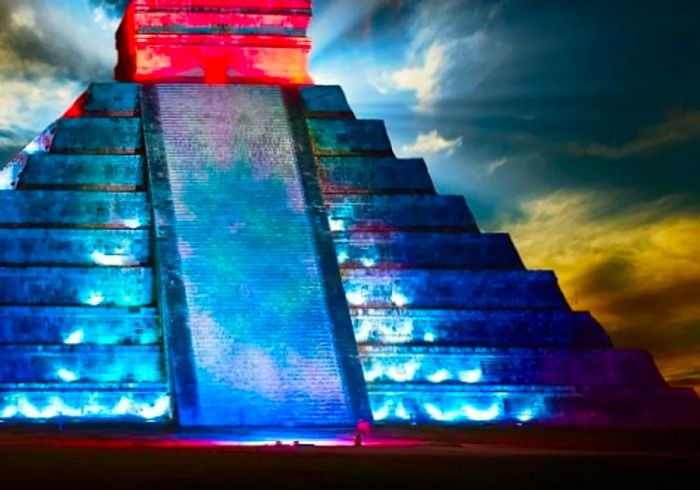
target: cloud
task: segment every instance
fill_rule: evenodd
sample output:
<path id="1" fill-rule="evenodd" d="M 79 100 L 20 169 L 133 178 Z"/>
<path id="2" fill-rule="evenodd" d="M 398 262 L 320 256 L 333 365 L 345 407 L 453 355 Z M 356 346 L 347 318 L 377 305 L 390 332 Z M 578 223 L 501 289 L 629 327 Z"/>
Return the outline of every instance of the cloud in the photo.
<path id="1" fill-rule="evenodd" d="M 697 237 L 700 232 L 700 213 L 683 210 L 684 201 L 678 197 L 669 197 L 640 205 L 628 207 L 624 196 L 603 192 L 558 192 L 523 204 L 520 217 L 502 221 L 498 226 L 511 233 L 526 264 L 532 268 L 554 269 L 570 302 L 575 309 L 590 310 L 600 319 L 618 346 L 651 349 L 663 374 L 671 380 L 687 379 L 691 373 L 700 370 L 700 304 L 697 300 L 700 289 L 700 258 L 698 254 Z"/>
<path id="2" fill-rule="evenodd" d="M 611 160 L 616 160 L 636 156 L 679 143 L 700 138 L 700 110 L 678 114 L 664 122 L 643 131 L 638 138 L 625 144 L 618 146 L 596 143 L 575 143 L 570 145 L 569 149 L 571 153 L 577 156 L 591 156 Z"/>
<path id="3" fill-rule="evenodd" d="M 465 7 L 463 0 L 442 0 L 438 2 L 413 2 L 410 18 L 401 34 L 408 33 L 407 45 L 398 64 L 391 62 L 396 56 L 387 57 L 379 73 L 373 77 L 375 88 L 382 94 L 409 93 L 415 100 L 413 111 L 430 113 L 440 102 L 474 90 L 501 64 L 510 50 L 495 28 L 502 9 L 501 3 L 491 2 Z"/>
<path id="4" fill-rule="evenodd" d="M 89 26 L 80 25 L 61 2 L 47 3 L 40 0 L 4 0 L 0 5 L 0 73 L 8 77 L 30 80 L 49 77 L 71 80 L 87 80 L 105 77 L 110 73 L 113 62 L 113 42 L 106 45 L 96 42 Z"/>
<path id="5" fill-rule="evenodd" d="M 487 164 L 486 171 L 486 175 L 491 175 L 495 173 L 499 169 L 505 166 L 509 161 L 509 159 L 505 157 L 492 161 Z"/>
<path id="6" fill-rule="evenodd" d="M 414 92 L 417 101 L 416 110 L 423 111 L 431 109 L 435 101 L 440 95 L 439 84 L 447 64 L 447 46 L 439 42 L 433 42 L 423 54 L 423 59 L 421 64 L 417 66 L 407 67 L 397 70 L 389 76 L 394 89 L 400 91 L 409 91 Z"/>
<path id="7" fill-rule="evenodd" d="M 451 155 L 457 147 L 461 146 L 464 138 L 460 137 L 450 140 L 445 138 L 439 134 L 436 129 L 427 133 L 420 133 L 417 137 L 416 141 L 410 144 L 401 146 L 401 153 L 414 156 L 422 155 L 426 156 L 446 152 Z"/>
<path id="8" fill-rule="evenodd" d="M 105 13 L 107 15 L 113 18 L 121 18 L 122 15 L 130 1 L 131 0 L 89 0 L 90 5 L 97 10 L 98 9 Z"/>

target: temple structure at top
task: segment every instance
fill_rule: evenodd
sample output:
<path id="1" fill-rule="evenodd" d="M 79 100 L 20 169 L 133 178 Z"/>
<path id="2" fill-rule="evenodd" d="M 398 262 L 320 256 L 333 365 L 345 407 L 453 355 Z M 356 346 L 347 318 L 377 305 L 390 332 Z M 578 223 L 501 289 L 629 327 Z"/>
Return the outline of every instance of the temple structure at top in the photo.
<path id="1" fill-rule="evenodd" d="M 210 83 L 247 82 L 294 84 L 310 83 L 308 60 L 311 44 L 307 32 L 311 19 L 311 0 L 135 0 L 129 6 L 117 35 L 119 62 L 116 71 L 116 78 L 121 81 L 146 82 L 170 82 L 205 81 Z"/>
<path id="2" fill-rule="evenodd" d="M 307 71 L 309 0 L 133 0 L 118 33 L 119 62 L 114 83 L 93 83 L 72 107 L 0 171 L 0 421 L 9 423 L 124 422 L 206 427 L 351 426 L 361 419 L 394 424 L 480 424 L 600 427 L 687 427 L 700 425 L 700 403 L 693 390 L 669 388 L 647 352 L 614 348 L 602 327 L 588 313 L 571 310 L 552 272 L 527 270 L 507 234 L 481 232 L 463 197 L 438 195 L 422 158 L 397 159 L 382 121 L 357 119 L 339 86 L 313 86 Z"/>

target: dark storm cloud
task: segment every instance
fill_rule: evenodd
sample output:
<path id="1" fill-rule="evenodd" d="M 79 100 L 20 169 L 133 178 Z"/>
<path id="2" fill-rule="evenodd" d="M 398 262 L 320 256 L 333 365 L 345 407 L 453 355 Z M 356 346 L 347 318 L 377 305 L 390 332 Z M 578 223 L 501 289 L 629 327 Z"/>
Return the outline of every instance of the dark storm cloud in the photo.
<path id="1" fill-rule="evenodd" d="M 443 133 L 448 131 L 466 136 L 462 150 L 436 171 L 438 179 L 449 184 L 450 191 L 457 190 L 453 182 L 463 180 L 465 193 L 483 192 L 485 200 L 503 207 L 514 207 L 525 198 L 562 188 L 593 189 L 605 186 L 635 190 L 640 200 L 656 199 L 670 193 L 682 192 L 699 196 L 700 168 L 696 163 L 700 150 L 700 122 L 697 117 L 700 106 L 700 64 L 694 61 L 700 58 L 700 2 L 677 0 L 666 2 L 595 1 L 548 2 L 520 0 L 504 2 L 490 23 L 490 34 L 508 46 L 507 56 L 471 88 L 467 82 L 475 75 L 460 56 L 455 59 L 453 90 L 437 101 L 433 120 L 424 122 Z M 489 165 L 505 158 L 509 163 L 488 175 Z M 480 217 L 489 219 L 496 210 L 492 207 L 477 210 Z M 484 174 L 489 185 L 468 185 Z M 493 3 L 469 2 L 469 8 Z"/>
<path id="2" fill-rule="evenodd" d="M 88 80 L 105 74 L 107 68 L 103 62 L 89 55 L 87 50 L 71 37 L 70 25 L 65 25 L 70 19 L 56 18 L 41 0 L 3 0 L 0 4 L 0 75 L 16 78 L 34 79 L 48 77 L 76 80 Z"/>

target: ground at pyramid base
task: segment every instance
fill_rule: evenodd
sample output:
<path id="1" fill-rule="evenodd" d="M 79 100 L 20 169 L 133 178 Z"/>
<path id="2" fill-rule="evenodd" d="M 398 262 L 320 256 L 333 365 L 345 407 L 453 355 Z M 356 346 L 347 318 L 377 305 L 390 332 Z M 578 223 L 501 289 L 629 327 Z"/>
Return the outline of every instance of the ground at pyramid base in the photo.
<path id="1" fill-rule="evenodd" d="M 0 420 L 9 424 L 49 423 L 150 424 L 181 427 L 354 427 L 360 420 L 376 424 L 421 425 L 479 424 L 596 427 L 700 427 L 700 401 L 693 390 L 669 388 L 647 352 L 614 348 L 602 327 L 588 313 L 571 310 L 552 272 L 526 270 L 508 234 L 481 233 L 463 197 L 437 195 L 423 159 L 396 159 L 383 122 L 356 119 L 340 87 L 312 85 L 306 69 L 310 1 L 199 0 L 190 2 L 141 0 L 132 2 L 119 33 L 120 59 L 115 83 L 93 83 L 75 105 L 0 171 L 0 360 Z"/>

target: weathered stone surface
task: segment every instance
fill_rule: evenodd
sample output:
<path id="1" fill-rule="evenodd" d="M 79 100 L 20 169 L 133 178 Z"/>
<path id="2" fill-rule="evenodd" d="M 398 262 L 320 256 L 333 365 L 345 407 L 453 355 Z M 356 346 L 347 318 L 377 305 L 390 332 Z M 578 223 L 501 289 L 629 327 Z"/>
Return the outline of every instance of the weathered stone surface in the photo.
<path id="1" fill-rule="evenodd" d="M 57 345 L 64 344 L 73 345 L 77 344 L 90 345 L 157 345 L 160 349 L 161 335 L 157 309 L 148 307 L 140 308 L 123 308 L 87 306 L 77 307 L 3 306 L 0 310 L 0 344 L 38 344 Z"/>
<path id="2" fill-rule="evenodd" d="M 113 267 L 124 266 L 144 265 L 150 262 L 150 230 L 98 230 L 76 229 L 0 229 L 0 264 L 24 265 L 29 264 L 38 265 L 42 264 L 65 265 L 109 266 Z"/>
<path id="3" fill-rule="evenodd" d="M 323 157 L 318 159 L 319 171 L 323 192 L 328 194 L 339 193 L 396 193 L 400 192 L 409 193 L 434 193 L 434 188 L 425 163 L 422 159 L 401 160 L 387 157 Z"/>
<path id="4" fill-rule="evenodd" d="M 138 112 L 139 108 L 139 98 L 140 88 L 137 84 L 125 83 L 94 83 L 89 86 L 88 96 L 84 108 L 87 113 L 129 114 Z"/>
<path id="5" fill-rule="evenodd" d="M 134 229 L 148 227 L 151 219 L 146 194 L 141 192 L 97 192 L 33 190 L 29 191 L 0 191 L 0 225 L 59 225 L 82 226 L 102 226 Z"/>
<path id="6" fill-rule="evenodd" d="M 497 309 L 556 310 L 568 310 L 568 306 L 559 288 L 555 275 L 547 271 L 481 271 L 459 270 L 386 270 L 378 274 L 372 270 L 356 269 L 347 269 L 342 272 L 350 306 L 385 307 L 430 308 Z"/>
<path id="7" fill-rule="evenodd" d="M 307 123 L 309 128 L 312 145 L 316 155 L 323 156 L 363 154 L 362 153 L 391 155 L 392 149 L 383 121 L 369 120 L 334 119 L 308 119 Z"/>
<path id="8" fill-rule="evenodd" d="M 312 86 L 310 87 L 305 87 L 300 90 L 301 98 L 304 112 L 309 113 L 353 113 L 341 88 L 337 86 Z"/>
<path id="9" fill-rule="evenodd" d="M 358 343 L 377 345 L 396 345 L 415 344 L 449 346 L 492 347 L 565 347 L 574 349 L 611 347 L 610 340 L 602 328 L 589 313 L 581 312 L 556 311 L 507 310 L 407 309 L 401 308 L 379 309 L 351 308 L 351 313 Z"/>
<path id="10" fill-rule="evenodd" d="M 347 268 L 466 268 L 474 270 L 483 269 L 523 269 L 523 264 L 508 234 L 457 233 L 451 232 L 351 232 L 337 234 L 335 242 L 340 267 Z"/>
<path id="11" fill-rule="evenodd" d="M 134 187 L 143 186 L 143 157 L 139 155 L 96 155 L 54 154 L 45 153 L 31 156 L 23 173 L 21 181 L 22 186 L 75 186 Z"/>
<path id="12" fill-rule="evenodd" d="M 99 267 L 92 268 L 58 267 L 26 267 L 20 268 L 0 267 L 0 283 L 4 286 L 0 290 L 0 305 L 83 305 L 102 306 L 109 305 L 130 307 L 151 305 L 154 301 L 152 269 L 143 267 L 125 268 Z"/>
<path id="13" fill-rule="evenodd" d="M 85 345 L 75 346 L 33 346 L 27 345 L 11 346 L 1 345 L 0 356 L 4 361 L 0 364 L 0 383 L 54 383 L 67 385 L 78 382 L 99 383 L 156 383 L 163 382 L 165 378 L 162 368 L 162 350 L 157 346 L 89 346 Z"/>
<path id="14" fill-rule="evenodd" d="M 477 231 L 475 221 L 462 196 L 418 195 L 403 195 L 330 195 L 326 197 L 329 218 L 335 227 L 333 231 L 377 231 L 442 229 L 468 231 Z"/>
<path id="15" fill-rule="evenodd" d="M 139 118 L 131 117 L 118 118 L 102 117 L 61 118 L 56 124 L 56 134 L 52 146 L 52 152 L 65 153 L 69 152 L 107 154 L 136 153 L 142 149 L 141 122 Z"/>

